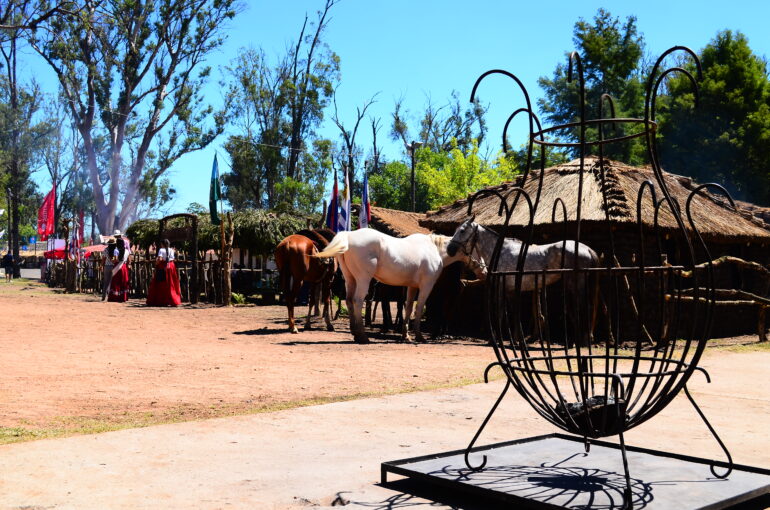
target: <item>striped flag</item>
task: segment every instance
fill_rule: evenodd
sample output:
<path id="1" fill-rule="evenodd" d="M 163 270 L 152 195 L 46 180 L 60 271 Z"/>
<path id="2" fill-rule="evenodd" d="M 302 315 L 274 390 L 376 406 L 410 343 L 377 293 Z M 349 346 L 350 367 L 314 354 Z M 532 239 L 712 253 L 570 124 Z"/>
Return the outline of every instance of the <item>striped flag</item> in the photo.
<path id="1" fill-rule="evenodd" d="M 359 216 L 359 228 L 367 228 L 371 221 L 371 208 L 369 199 L 368 182 L 368 177 L 367 173 L 364 173 L 363 189 L 362 196 L 362 203 L 361 210 Z"/>
<path id="2" fill-rule="evenodd" d="M 338 188 L 336 172 L 335 172 L 333 189 L 329 205 L 327 211 L 326 223 L 327 227 L 336 232 L 338 231 Z"/>
<path id="3" fill-rule="evenodd" d="M 346 171 L 344 186 L 340 202 L 340 206 L 338 226 L 338 231 L 347 231 L 351 230 L 350 205 L 351 207 L 350 189 L 348 173 Z"/>

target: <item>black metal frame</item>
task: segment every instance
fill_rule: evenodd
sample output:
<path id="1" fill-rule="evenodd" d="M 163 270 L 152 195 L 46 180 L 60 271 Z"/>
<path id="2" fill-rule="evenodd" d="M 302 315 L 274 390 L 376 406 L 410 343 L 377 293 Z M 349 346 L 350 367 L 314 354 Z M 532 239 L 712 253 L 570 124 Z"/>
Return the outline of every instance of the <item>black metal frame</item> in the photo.
<path id="1" fill-rule="evenodd" d="M 669 74 L 681 73 L 692 82 L 697 104 L 698 90 L 695 76 L 679 66 L 660 71 L 665 58 L 676 51 L 692 58 L 700 79 L 701 65 L 693 50 L 678 45 L 664 52 L 654 64 L 647 86 L 643 119 L 616 118 L 612 98 L 604 94 L 598 106 L 599 118 L 588 119 L 582 63 L 577 52 L 569 56 L 568 81 L 573 81 L 573 67 L 577 74 L 580 100 L 578 121 L 543 129 L 532 107 L 527 90 L 516 76 L 504 70 L 490 70 L 477 79 L 470 97 L 473 102 L 480 83 L 489 75 L 498 74 L 512 78 L 525 98 L 526 106 L 513 112 L 503 129 L 503 149 L 508 150 L 506 136 L 510 122 L 520 113 L 527 114 L 529 126 L 527 164 L 519 185 L 503 191 L 483 190 L 470 197 L 467 214 L 472 214 L 475 199 L 494 194 L 500 201 L 498 214 L 504 217 L 503 232 L 507 232 L 516 206 L 528 208 L 529 216 L 515 271 L 499 269 L 504 236 L 499 234 L 488 268 L 487 293 L 489 321 L 497 361 L 487 368 L 484 378 L 493 366 L 500 366 L 507 378 L 506 385 L 466 449 L 465 456 L 469 470 L 483 470 L 487 459 L 474 466 L 469 457 L 477 440 L 511 386 L 544 418 L 560 429 L 581 436 L 587 452 L 595 438 L 618 435 L 626 479 L 626 507 L 631 507 L 631 485 L 623 433 L 655 416 L 683 390 L 727 456 L 727 463 L 712 462 L 711 470 L 715 477 L 726 478 L 732 470 L 732 457 L 685 387 L 695 370 L 702 371 L 710 383 L 709 375 L 697 365 L 708 340 L 716 297 L 711 257 L 690 212 L 694 196 L 708 196 L 705 190 L 721 192 L 735 206 L 727 191 L 717 184 L 704 184 L 691 192 L 683 209 L 668 191 L 656 144 L 655 106 L 660 85 Z M 656 195 L 656 186 L 649 180 L 641 184 L 637 198 L 638 250 L 635 264 L 622 266 L 617 261 L 612 223 L 607 205 L 606 173 L 603 146 L 644 136 L 660 199 Z M 568 211 L 561 198 L 554 202 L 551 217 L 555 224 L 559 202 L 565 229 L 560 269 L 525 270 L 527 253 L 532 244 L 535 214 L 540 204 L 547 147 L 571 147 L 579 152 L 580 170 L 576 211 Z M 607 234 L 612 251 L 604 258 L 604 267 L 579 267 L 577 255 L 573 262 L 566 257 L 567 243 L 580 243 L 584 173 L 590 171 L 598 173 L 603 194 Z M 524 277 L 544 277 L 559 275 L 562 291 L 563 338 L 553 338 L 548 327 L 533 327 L 529 335 L 522 328 L 521 311 L 526 303 L 522 286 Z M 650 196 L 648 207 L 654 208 L 654 230 L 658 248 L 662 245 L 658 216 L 661 207 L 668 207 L 676 221 L 679 238 L 685 248 L 682 260 L 670 266 L 662 256 L 647 261 L 642 213 L 646 191 Z M 610 291 L 608 300 L 602 299 L 609 335 L 604 347 L 583 341 L 594 333 L 581 315 L 588 303 L 575 282 L 596 278 Z M 669 339 L 662 324 L 681 326 L 683 313 L 682 273 L 691 270 L 693 285 L 691 324 L 687 335 L 678 341 Z M 632 337 L 633 351 L 622 352 L 616 340 L 621 340 L 620 312 L 624 302 L 621 298 L 623 282 L 638 311 L 634 332 L 621 332 Z M 533 198 L 522 188 L 530 176 L 535 144 L 541 151 L 538 190 Z M 579 142 L 550 141 L 547 136 L 561 130 L 578 128 Z M 631 125 L 637 131 L 605 139 L 605 126 Z M 587 146 L 599 149 L 598 169 L 585 169 Z M 696 249 L 707 255 L 704 275 L 696 273 Z M 586 140 L 586 129 L 598 126 L 598 139 Z M 648 315 L 652 306 L 659 315 L 654 325 Z M 569 293 L 566 281 L 570 280 L 577 291 Z M 715 466 L 725 467 L 726 472 L 717 474 Z M 534 292 L 547 293 L 545 284 Z M 609 106 L 610 116 L 605 117 L 605 103 Z M 573 317 L 571 327 L 567 323 L 567 316 Z M 469 253 L 474 247 L 460 246 Z"/>

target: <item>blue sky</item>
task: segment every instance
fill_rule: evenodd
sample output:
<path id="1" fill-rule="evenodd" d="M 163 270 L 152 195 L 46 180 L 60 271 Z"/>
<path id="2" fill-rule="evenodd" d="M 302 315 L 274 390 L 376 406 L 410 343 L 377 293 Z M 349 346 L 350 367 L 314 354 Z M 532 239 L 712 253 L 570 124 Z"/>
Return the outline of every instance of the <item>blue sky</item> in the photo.
<path id="1" fill-rule="evenodd" d="M 368 112 L 383 119 L 378 141 L 385 141 L 384 150 L 389 160 L 404 158 L 401 145 L 387 140 L 394 101 L 403 96 L 405 106 L 416 115 L 429 97 L 437 104 L 445 103 L 454 89 L 466 100 L 477 77 L 488 69 L 501 68 L 518 75 L 535 101 L 541 94 L 536 78 L 551 75 L 556 65 L 565 61 L 565 53 L 574 49 L 572 39 L 574 23 L 581 17 L 589 21 L 601 6 L 622 19 L 630 15 L 637 16 L 637 28 L 644 36 L 649 54 L 654 57 L 673 45 L 686 45 L 698 51 L 721 29 L 739 30 L 747 36 L 754 53 L 770 58 L 770 3 L 763 1 L 688 1 L 606 2 L 553 0 L 549 2 L 429 0 L 391 0 L 387 1 L 343 0 L 333 8 L 325 40 L 341 59 L 341 83 L 337 92 L 340 116 L 347 126 L 355 120 L 355 108 L 378 92 L 377 102 Z M 263 47 L 268 55 L 278 55 L 296 38 L 306 11 L 313 19 L 324 0 L 246 1 L 246 9 L 232 22 L 226 44 L 208 59 L 215 76 L 245 46 Z M 220 171 L 228 170 L 224 134 L 207 149 L 185 156 L 172 167 L 169 175 L 178 193 L 169 212 L 182 212 L 190 202 L 207 203 L 211 165 L 215 152 L 220 155 Z M 484 85 L 479 93 L 491 109 L 488 116 L 491 142 L 498 148 L 502 123 L 512 110 L 524 105 L 522 97 L 509 82 L 497 77 Z M 28 68 L 53 93 L 56 81 L 33 54 L 29 55 Z M 519 128 L 512 127 L 511 143 L 525 143 L 524 120 Z M 207 97 L 215 104 L 222 103 L 219 88 L 214 82 L 207 88 Z M 320 133 L 337 140 L 338 129 L 327 119 Z M 358 142 L 365 147 L 372 146 L 368 126 L 359 135 Z M 51 186 L 42 171 L 36 176 L 42 190 Z"/>

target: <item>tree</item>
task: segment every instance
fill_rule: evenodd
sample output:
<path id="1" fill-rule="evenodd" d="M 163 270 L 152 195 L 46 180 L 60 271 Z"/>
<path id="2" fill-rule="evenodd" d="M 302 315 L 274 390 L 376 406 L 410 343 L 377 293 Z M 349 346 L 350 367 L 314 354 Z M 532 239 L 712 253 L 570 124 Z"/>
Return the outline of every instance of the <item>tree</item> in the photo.
<path id="1" fill-rule="evenodd" d="M 601 103 L 603 93 L 613 97 L 616 117 L 642 117 L 644 104 L 644 69 L 640 69 L 644 48 L 643 36 L 637 32 L 636 17 L 630 16 L 623 22 L 600 7 L 591 24 L 581 18 L 574 26 L 573 41 L 582 63 L 585 82 L 586 118 L 599 118 L 600 104 L 605 118 L 610 116 L 609 105 Z M 572 82 L 568 83 L 568 67 L 566 62 L 557 65 L 552 78 L 541 77 L 538 82 L 546 97 L 538 100 L 539 109 L 545 121 L 552 125 L 560 125 L 578 121 L 580 116 L 579 83 L 577 68 L 573 66 Z M 636 165 L 644 163 L 646 151 L 641 138 L 632 141 L 606 145 L 603 150 L 605 156 Z M 617 124 L 613 127 L 604 126 L 605 139 L 639 130 L 638 126 Z M 562 141 L 579 142 L 579 130 L 574 129 L 557 134 Z M 587 130 L 586 139 L 591 140 L 599 139 L 596 127 Z M 597 147 L 586 147 L 586 153 L 598 153 Z M 572 151 L 573 157 L 579 152 L 577 148 Z"/>
<path id="2" fill-rule="evenodd" d="M 0 161 L 5 175 L 6 195 L 9 199 L 10 229 L 8 233 L 9 244 L 15 257 L 19 258 L 20 226 L 23 202 L 34 196 L 34 187 L 30 180 L 31 169 L 39 153 L 47 127 L 44 122 L 35 122 L 36 115 L 42 104 L 42 94 L 36 83 L 23 84 L 19 81 L 17 62 L 25 31 L 31 22 L 34 22 L 37 11 L 32 2 L 14 1 L 6 4 L 0 13 L 0 23 L 4 28 L 0 32 L 0 52 L 2 71 L 0 79 Z M 18 274 L 18 265 L 13 273 Z"/>
<path id="3" fill-rule="evenodd" d="M 372 204 L 377 206 L 399 210 L 411 210 L 411 189 L 410 185 L 411 173 L 410 167 L 401 161 L 393 161 L 380 166 L 378 172 L 370 175 L 368 180 Z M 420 173 L 416 171 L 416 209 L 421 210 L 427 210 L 427 191 L 420 177 Z"/>
<path id="4" fill-rule="evenodd" d="M 356 107 L 356 118 L 352 130 L 346 129 L 342 120 L 340 119 L 336 99 L 336 89 L 333 97 L 334 111 L 332 118 L 333 121 L 340 131 L 340 136 L 342 144 L 342 148 L 338 154 L 343 177 L 343 182 L 349 182 L 352 188 L 356 181 L 355 170 L 359 163 L 362 152 L 361 148 L 355 142 L 358 130 L 367 110 L 375 101 L 376 94 L 362 105 L 363 107 Z M 375 135 L 375 152 L 376 150 L 376 131 L 373 124 L 373 128 Z"/>
<path id="5" fill-rule="evenodd" d="M 339 68 L 339 57 L 328 49 L 321 39 L 322 33 L 328 23 L 327 15 L 338 0 L 326 0 L 323 10 L 318 12 L 318 20 L 313 34 L 306 34 L 306 29 L 312 28 L 312 23 L 309 28 L 307 15 L 294 49 L 289 55 L 289 76 L 282 86 L 290 114 L 290 128 L 288 165 L 286 171 L 287 177 L 295 178 L 296 170 L 304 142 L 323 118 L 323 112 L 334 90 L 334 83 L 338 80 Z"/>
<path id="6" fill-rule="evenodd" d="M 518 173 L 516 164 L 512 158 L 507 158 L 501 152 L 496 159 L 489 162 L 479 156 L 478 144 L 474 141 L 468 154 L 465 154 L 453 139 L 451 143 L 451 151 L 444 153 L 433 153 L 429 148 L 418 151 L 419 156 L 417 168 L 420 172 L 420 180 L 424 182 L 427 188 L 427 205 L 431 210 L 453 202 L 488 186 L 498 185 L 502 182 L 512 180 Z"/>
<path id="7" fill-rule="evenodd" d="M 479 155 L 478 143 L 473 142 L 467 156 L 459 147 L 456 141 L 450 141 L 450 150 L 446 152 L 435 152 L 426 146 L 416 151 L 415 185 L 416 191 L 416 210 L 424 212 L 453 202 L 479 190 L 484 187 L 495 185 L 514 178 L 518 173 L 517 164 L 513 158 L 500 154 L 491 162 L 486 160 Z M 402 210 L 411 210 L 411 167 L 401 162 L 391 162 L 383 166 L 381 173 L 370 175 L 369 180 L 372 201 L 378 206 Z"/>
<path id="8" fill-rule="evenodd" d="M 141 204 L 148 199 L 163 199 L 162 176 L 180 156 L 207 146 L 223 130 L 224 114 L 203 103 L 202 88 L 209 74 L 209 68 L 204 66 L 204 59 L 222 43 L 224 26 L 236 13 L 235 0 L 191 0 L 187 2 L 126 0 L 103 2 L 80 0 L 77 16 L 51 17 L 46 22 L 47 30 L 37 31 L 30 42 L 56 73 L 71 115 L 81 136 L 86 165 L 96 204 L 96 219 L 101 232 L 110 232 L 115 228 L 123 229 L 138 214 Z M 104 137 L 107 160 L 106 171 L 100 173 L 98 140 L 100 133 Z"/>
<path id="9" fill-rule="evenodd" d="M 225 197 L 236 209 L 245 207 L 298 209 L 308 212 L 305 208 L 317 208 L 324 188 L 316 183 L 326 178 L 331 167 L 328 159 L 331 143 L 316 137 L 315 129 L 321 122 L 339 76 L 339 58 L 323 43 L 322 34 L 328 22 L 328 14 L 335 1 L 327 1 L 316 22 L 311 24 L 306 16 L 297 41 L 288 48 L 285 54 L 272 63 L 261 49 L 243 49 L 228 69 L 231 80 L 228 89 L 228 100 L 232 108 L 232 119 L 239 131 L 228 139 L 226 147 L 232 162 L 232 173 L 224 176 Z"/>
<path id="10" fill-rule="evenodd" d="M 715 181 L 723 184 L 737 197 L 768 205 L 770 201 L 770 82 L 766 60 L 752 53 L 747 39 L 741 32 L 720 31 L 700 53 L 704 79 L 699 84 L 700 97 L 699 106 L 695 109 L 693 88 L 688 79 L 681 75 L 670 78 L 668 85 L 668 94 L 660 98 L 660 149 L 663 166 L 669 171 L 686 174 L 701 182 Z M 694 65 L 690 62 L 685 65 L 694 72 Z"/>
<path id="11" fill-rule="evenodd" d="M 437 106 L 429 96 L 422 113 L 418 118 L 419 128 L 416 140 L 435 152 L 450 151 L 453 143 L 462 151 L 466 153 L 472 150 L 474 140 L 477 145 L 481 145 L 486 135 L 487 129 L 484 117 L 486 110 L 478 101 L 467 108 L 463 108 L 458 93 L 453 91 L 449 100 L 443 106 Z M 404 97 L 397 99 L 392 113 L 391 136 L 392 140 L 400 140 L 406 147 L 412 139 L 409 128 L 409 112 L 403 110 Z"/>

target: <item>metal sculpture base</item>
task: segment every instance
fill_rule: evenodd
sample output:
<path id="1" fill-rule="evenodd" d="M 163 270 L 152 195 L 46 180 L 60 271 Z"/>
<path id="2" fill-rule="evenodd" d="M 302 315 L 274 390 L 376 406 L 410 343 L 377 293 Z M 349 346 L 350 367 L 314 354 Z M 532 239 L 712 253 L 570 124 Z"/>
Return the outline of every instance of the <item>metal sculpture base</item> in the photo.
<path id="1" fill-rule="evenodd" d="M 474 448 L 473 454 L 487 456 L 487 463 L 483 470 L 474 472 L 465 466 L 465 450 L 461 450 L 383 463 L 381 467 L 382 483 L 387 483 L 387 473 L 401 475 L 436 488 L 449 489 L 494 503 L 517 504 L 516 508 L 580 508 L 621 509 L 627 505 L 625 494 L 627 485 L 618 444 L 592 440 L 591 453 L 585 453 L 582 438 L 561 434 L 552 434 Z M 770 494 L 770 470 L 733 464 L 733 470 L 727 480 L 713 477 L 709 468 L 712 464 L 727 468 L 727 463 L 634 447 L 626 445 L 628 460 L 635 467 L 631 483 L 633 509 L 718 509 L 729 508 Z"/>

